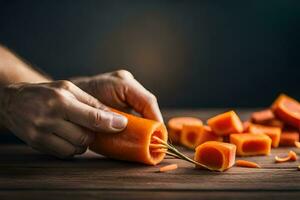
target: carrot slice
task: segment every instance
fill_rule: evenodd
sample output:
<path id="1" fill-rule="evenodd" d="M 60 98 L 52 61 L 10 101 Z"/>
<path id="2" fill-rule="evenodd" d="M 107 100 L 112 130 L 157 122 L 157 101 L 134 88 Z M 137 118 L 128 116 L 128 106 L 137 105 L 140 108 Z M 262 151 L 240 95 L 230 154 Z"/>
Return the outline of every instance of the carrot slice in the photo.
<path id="1" fill-rule="evenodd" d="M 295 141 L 295 143 L 294 143 L 297 148 L 300 148 L 300 142 Z"/>
<path id="2" fill-rule="evenodd" d="M 216 135 L 209 126 L 204 125 L 198 141 L 196 142 L 199 142 L 195 145 L 197 146 L 204 143 L 204 142 L 211 141 L 217 141 L 221 142 L 223 141 L 223 137 Z"/>
<path id="3" fill-rule="evenodd" d="M 240 156 L 245 156 L 264 155 L 269 155 L 271 150 L 271 144 L 272 140 L 267 136 L 263 134 L 242 133 L 241 133 L 239 134 L 231 134 L 230 137 L 230 143 L 235 144 L 237 148 L 237 155 Z"/>
<path id="4" fill-rule="evenodd" d="M 251 121 L 255 122 L 253 123 L 257 123 L 259 124 L 267 122 L 273 119 L 275 119 L 275 117 L 272 111 L 273 110 L 267 109 L 265 110 L 254 112 L 252 113 L 251 117 Z"/>
<path id="5" fill-rule="evenodd" d="M 280 119 L 286 123 L 297 128 L 299 128 L 300 126 L 300 103 L 296 100 L 284 94 L 281 94 L 275 101 L 272 105 L 271 107 L 275 115 Z"/>
<path id="6" fill-rule="evenodd" d="M 96 137 L 94 141 L 90 146 L 90 149 L 95 152 L 111 158 L 122 160 L 139 162 L 150 165 L 155 165 L 162 161 L 165 156 L 165 152 L 154 152 L 150 150 L 154 149 L 152 145 L 150 149 L 150 144 L 158 144 L 154 141 L 150 141 L 153 136 L 158 137 L 164 141 L 167 141 L 167 131 L 164 124 L 155 121 L 142 118 L 115 110 L 112 109 L 113 111 L 123 115 L 128 119 L 128 124 L 124 131 L 117 134 L 96 134 Z"/>
<path id="7" fill-rule="evenodd" d="M 220 171 L 224 171 L 228 169 L 233 166 L 235 162 L 236 146 L 232 144 L 214 141 L 209 141 L 200 145 L 196 148 L 195 153 L 194 160 L 211 168 L 212 169 Z M 200 166 L 196 165 L 196 168 L 201 168 Z"/>
<path id="8" fill-rule="evenodd" d="M 281 157 L 275 156 L 275 162 L 278 163 L 286 162 L 291 161 L 296 161 L 297 159 L 297 154 L 293 151 L 291 151 L 287 154 L 289 155 L 285 157 Z"/>
<path id="9" fill-rule="evenodd" d="M 182 132 L 181 134 L 180 143 L 184 146 L 191 149 L 195 149 L 195 148 L 197 145 L 201 135 L 203 131 L 203 125 L 191 125 L 183 124 Z"/>
<path id="10" fill-rule="evenodd" d="M 220 114 L 207 120 L 207 124 L 211 127 L 214 133 L 220 136 L 225 136 L 230 134 L 231 133 L 238 133 L 243 132 L 243 125 L 240 119 L 234 111 L 230 111 L 222 114 Z"/>
<path id="11" fill-rule="evenodd" d="M 259 134 L 264 134 L 270 137 L 272 141 L 272 147 L 278 147 L 279 145 L 281 133 L 281 129 L 277 127 L 266 126 L 262 125 L 254 124 L 250 124 L 249 127 L 249 131 L 250 133 Z"/>
<path id="12" fill-rule="evenodd" d="M 254 162 L 243 160 L 237 160 L 236 162 L 236 166 L 250 168 L 260 168 L 262 167 L 258 164 Z"/>
<path id="13" fill-rule="evenodd" d="M 167 165 L 165 166 L 160 168 L 159 171 L 160 172 L 165 172 L 174 170 L 178 168 L 178 165 L 176 164 L 169 164 L 171 165 Z"/>
<path id="14" fill-rule="evenodd" d="M 201 125 L 203 124 L 201 120 L 197 118 L 193 117 L 173 117 L 175 118 L 171 118 L 168 122 L 168 128 L 169 140 L 174 144 L 179 144 L 180 142 L 181 135 L 183 126 L 183 124 L 190 125 Z"/>
<path id="15" fill-rule="evenodd" d="M 283 146 L 295 146 L 295 142 L 298 142 L 299 140 L 299 132 L 295 130 L 284 130 L 281 135 L 280 138 L 280 144 L 278 145 Z"/>

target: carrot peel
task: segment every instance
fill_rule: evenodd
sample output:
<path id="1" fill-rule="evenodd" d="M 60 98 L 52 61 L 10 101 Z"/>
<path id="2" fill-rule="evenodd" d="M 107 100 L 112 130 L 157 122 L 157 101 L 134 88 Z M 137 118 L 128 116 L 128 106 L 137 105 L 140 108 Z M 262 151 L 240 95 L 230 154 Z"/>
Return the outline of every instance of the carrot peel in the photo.
<path id="1" fill-rule="evenodd" d="M 262 167 L 258 164 L 254 162 L 243 160 L 237 160 L 236 162 L 236 166 L 240 167 L 253 168 L 260 168 Z"/>
<path id="2" fill-rule="evenodd" d="M 294 151 L 290 151 L 288 154 L 288 156 L 284 157 L 275 156 L 275 162 L 278 163 L 286 162 L 291 161 L 296 161 L 297 159 L 297 155 Z"/>
<path id="3" fill-rule="evenodd" d="M 178 165 L 176 164 L 172 164 L 164 166 L 159 169 L 159 172 L 165 172 L 174 170 L 178 168 Z"/>

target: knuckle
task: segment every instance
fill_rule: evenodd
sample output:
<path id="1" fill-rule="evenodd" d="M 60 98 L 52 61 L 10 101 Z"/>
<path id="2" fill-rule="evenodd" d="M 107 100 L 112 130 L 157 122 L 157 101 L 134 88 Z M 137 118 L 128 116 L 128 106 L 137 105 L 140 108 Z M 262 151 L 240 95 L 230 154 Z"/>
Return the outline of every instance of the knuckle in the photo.
<path id="1" fill-rule="evenodd" d="M 148 101 L 147 101 L 150 106 L 155 105 L 157 103 L 157 99 L 155 95 L 151 94 L 148 96 Z"/>
<path id="2" fill-rule="evenodd" d="M 113 75 L 117 77 L 122 79 L 133 78 L 133 77 L 132 73 L 127 70 L 121 69 L 122 70 L 118 70 L 114 72 L 113 71 Z"/>
<path id="3" fill-rule="evenodd" d="M 90 111 L 89 114 L 89 119 L 91 127 L 95 129 L 96 128 L 98 127 L 100 122 L 102 121 L 103 116 L 102 112 L 96 112 Z"/>
<path id="4" fill-rule="evenodd" d="M 73 83 L 67 80 L 59 80 L 61 81 L 57 81 L 57 87 L 60 88 L 68 90 L 73 86 Z"/>

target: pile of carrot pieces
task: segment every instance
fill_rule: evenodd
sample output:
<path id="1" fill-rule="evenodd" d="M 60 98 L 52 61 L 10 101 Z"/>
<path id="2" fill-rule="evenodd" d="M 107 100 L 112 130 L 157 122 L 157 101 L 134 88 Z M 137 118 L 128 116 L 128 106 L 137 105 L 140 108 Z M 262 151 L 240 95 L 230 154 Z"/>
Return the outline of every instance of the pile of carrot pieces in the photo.
<path id="1" fill-rule="evenodd" d="M 215 171 L 224 171 L 230 168 L 234 165 L 241 167 L 257 168 L 261 168 L 260 164 L 244 160 L 239 160 L 235 161 L 236 156 L 255 156 L 259 155 L 266 156 L 270 154 L 272 148 L 276 148 L 279 146 L 295 147 L 300 148 L 299 136 L 300 126 L 300 103 L 296 100 L 282 93 L 269 108 L 252 113 L 251 117 L 246 121 L 242 122 L 238 115 L 233 111 L 226 112 L 208 119 L 206 125 L 199 119 L 194 117 L 176 117 L 169 120 L 168 125 L 169 143 L 183 146 L 196 151 L 193 160 L 197 168 L 204 168 Z M 297 160 L 297 154 L 293 151 L 289 151 L 287 157 L 274 156 L 274 162 L 279 163 Z M 173 152 L 169 155 L 179 158 L 182 158 Z M 162 171 L 169 171 L 167 165 Z M 177 168 L 173 164 L 170 170 Z"/>

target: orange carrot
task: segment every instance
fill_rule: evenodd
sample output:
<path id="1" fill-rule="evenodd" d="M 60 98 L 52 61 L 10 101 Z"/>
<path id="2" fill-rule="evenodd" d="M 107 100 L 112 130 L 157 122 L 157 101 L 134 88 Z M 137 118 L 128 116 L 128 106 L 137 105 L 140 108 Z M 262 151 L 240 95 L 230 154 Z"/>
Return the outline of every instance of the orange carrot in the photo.
<path id="1" fill-rule="evenodd" d="M 295 146 L 295 142 L 298 142 L 299 140 L 299 132 L 295 130 L 284 130 L 281 135 L 280 140 L 280 144 L 278 145 L 283 146 Z"/>
<path id="2" fill-rule="evenodd" d="M 262 167 L 258 164 L 257 163 L 245 160 L 237 160 L 236 162 L 236 166 L 240 167 L 253 168 L 260 168 Z"/>
<path id="3" fill-rule="evenodd" d="M 244 121 L 243 124 L 243 132 L 248 132 L 249 131 L 249 127 L 251 123 L 250 121 Z"/>
<path id="4" fill-rule="evenodd" d="M 279 145 L 281 133 L 281 129 L 277 127 L 266 126 L 262 125 L 254 124 L 250 124 L 249 127 L 249 131 L 250 133 L 259 134 L 264 134 L 270 137 L 272 141 L 272 147 L 278 147 Z"/>
<path id="5" fill-rule="evenodd" d="M 234 165 L 235 159 L 236 150 L 236 146 L 232 144 L 214 141 L 209 141 L 200 145 L 196 148 L 195 153 L 194 160 L 211 168 L 212 169 L 220 171 L 224 171 L 228 169 Z M 203 168 L 197 165 L 196 165 L 197 168 Z"/>
<path id="6" fill-rule="evenodd" d="M 168 122 L 168 126 L 169 140 L 174 144 L 179 144 L 180 142 L 181 134 L 183 126 L 183 124 L 192 125 L 201 125 L 203 124 L 201 120 L 197 118 L 193 117 L 173 117 L 175 118 L 171 118 Z"/>
<path id="7" fill-rule="evenodd" d="M 289 155 L 285 157 L 281 157 L 275 156 L 275 162 L 278 163 L 286 162 L 291 161 L 296 161 L 297 159 L 297 154 L 293 151 L 291 151 L 287 154 Z"/>
<path id="8" fill-rule="evenodd" d="M 295 141 L 295 143 L 294 143 L 297 148 L 300 148 L 300 142 Z"/>
<path id="9" fill-rule="evenodd" d="M 273 119 L 268 121 L 264 123 L 261 124 L 268 126 L 278 127 L 282 129 L 284 126 L 284 122 L 278 119 Z"/>
<path id="10" fill-rule="evenodd" d="M 237 155 L 240 156 L 244 156 L 263 155 L 269 155 L 271 150 L 271 144 L 272 140 L 267 136 L 263 134 L 239 133 L 241 134 L 231 134 L 230 137 L 230 143 L 235 144 L 237 148 Z"/>
<path id="11" fill-rule="evenodd" d="M 267 122 L 273 119 L 275 119 L 275 117 L 273 113 L 270 109 L 266 109 L 266 110 L 259 111 L 252 113 L 251 118 L 251 119 L 254 123 L 258 123 L 259 124 Z"/>
<path id="12" fill-rule="evenodd" d="M 197 146 L 204 143 L 204 142 L 211 141 L 217 141 L 221 142 L 223 141 L 223 137 L 216 135 L 209 126 L 204 125 L 203 128 L 202 133 L 201 133 L 198 141 L 197 142 L 196 146 Z"/>
<path id="13" fill-rule="evenodd" d="M 174 170 L 178 168 L 178 165 L 176 164 L 169 164 L 171 165 L 167 165 L 165 166 L 160 168 L 159 171 L 160 172 L 165 172 Z"/>
<path id="14" fill-rule="evenodd" d="M 230 134 L 231 133 L 238 133 L 243 132 L 243 125 L 241 121 L 237 115 L 234 111 L 230 111 L 222 114 L 220 114 L 207 120 L 207 124 L 211 127 L 214 133 L 220 136 L 225 136 Z"/>
<path id="15" fill-rule="evenodd" d="M 299 128 L 300 126 L 300 103 L 296 100 L 284 94 L 281 94 L 275 101 L 272 105 L 271 107 L 275 115 L 280 119 L 286 123 L 290 125 L 296 127 L 294 128 Z"/>
<path id="16" fill-rule="evenodd" d="M 155 121 L 142 118 L 132 115 L 124 113 L 119 111 L 113 110 L 113 111 L 123 115 L 128 119 L 128 124 L 124 131 L 116 134 L 96 134 L 96 138 L 94 142 L 90 145 L 90 149 L 95 152 L 111 158 L 122 160 L 138 162 L 151 165 L 155 165 L 162 161 L 165 156 L 165 152 L 152 152 L 152 146 L 150 149 L 150 144 L 156 144 L 156 142 L 152 141 L 152 137 L 156 136 L 160 138 L 164 141 L 167 141 L 167 131 L 164 124 Z"/>
<path id="17" fill-rule="evenodd" d="M 183 124 L 182 132 L 181 134 L 180 143 L 184 146 L 191 149 L 195 149 L 195 148 L 197 145 L 201 135 L 203 131 L 203 125 L 197 124 L 199 125 L 191 125 Z"/>

